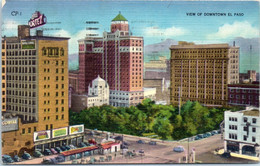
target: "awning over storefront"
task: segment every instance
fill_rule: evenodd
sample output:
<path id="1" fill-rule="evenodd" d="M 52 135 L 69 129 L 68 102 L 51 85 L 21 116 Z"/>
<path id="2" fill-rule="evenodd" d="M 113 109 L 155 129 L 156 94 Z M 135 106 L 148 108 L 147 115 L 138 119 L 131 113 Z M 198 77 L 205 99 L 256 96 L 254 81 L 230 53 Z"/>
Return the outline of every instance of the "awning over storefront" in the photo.
<path id="1" fill-rule="evenodd" d="M 112 148 L 110 147 L 114 145 L 119 145 L 119 143 L 113 142 L 107 142 L 105 143 L 101 143 L 101 147 L 104 149 Z"/>
<path id="2" fill-rule="evenodd" d="M 98 149 L 98 147 L 94 145 L 94 146 L 85 147 L 78 149 L 74 149 L 67 151 L 61 153 L 62 155 L 67 156 L 80 153 L 93 150 Z"/>

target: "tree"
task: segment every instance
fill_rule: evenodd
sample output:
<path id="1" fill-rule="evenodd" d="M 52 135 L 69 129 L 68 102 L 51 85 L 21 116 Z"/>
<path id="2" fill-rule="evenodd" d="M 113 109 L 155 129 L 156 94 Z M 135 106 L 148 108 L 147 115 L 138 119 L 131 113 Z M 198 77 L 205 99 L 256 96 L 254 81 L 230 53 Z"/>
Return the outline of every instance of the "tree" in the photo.
<path id="1" fill-rule="evenodd" d="M 155 123 L 153 127 L 154 132 L 159 136 L 162 137 L 163 140 L 165 140 L 170 137 L 173 131 L 173 127 L 170 123 L 169 119 L 165 118 L 157 118 Z"/>

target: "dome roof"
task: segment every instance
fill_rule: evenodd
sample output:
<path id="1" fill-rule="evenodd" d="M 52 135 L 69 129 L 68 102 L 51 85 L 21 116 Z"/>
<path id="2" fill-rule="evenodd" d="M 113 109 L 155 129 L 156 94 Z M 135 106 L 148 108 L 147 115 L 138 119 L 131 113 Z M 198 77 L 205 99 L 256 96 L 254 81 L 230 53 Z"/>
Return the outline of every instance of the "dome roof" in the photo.
<path id="1" fill-rule="evenodd" d="M 119 14 L 111 21 L 128 21 L 123 15 L 122 16 L 120 11 Z"/>

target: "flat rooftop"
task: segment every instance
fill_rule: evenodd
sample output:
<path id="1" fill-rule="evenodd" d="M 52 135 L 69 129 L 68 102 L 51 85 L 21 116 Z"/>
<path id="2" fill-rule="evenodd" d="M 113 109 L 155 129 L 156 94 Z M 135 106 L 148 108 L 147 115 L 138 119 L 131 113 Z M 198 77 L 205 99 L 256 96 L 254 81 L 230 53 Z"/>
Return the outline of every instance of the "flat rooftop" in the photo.
<path id="1" fill-rule="evenodd" d="M 225 43 L 223 44 L 197 44 L 199 45 L 193 44 L 187 44 L 173 45 L 169 48 L 171 49 L 188 49 L 199 48 L 197 49 L 206 48 L 232 48 L 228 45 L 230 44 Z M 238 47 L 231 47 L 234 48 L 240 48 Z"/>

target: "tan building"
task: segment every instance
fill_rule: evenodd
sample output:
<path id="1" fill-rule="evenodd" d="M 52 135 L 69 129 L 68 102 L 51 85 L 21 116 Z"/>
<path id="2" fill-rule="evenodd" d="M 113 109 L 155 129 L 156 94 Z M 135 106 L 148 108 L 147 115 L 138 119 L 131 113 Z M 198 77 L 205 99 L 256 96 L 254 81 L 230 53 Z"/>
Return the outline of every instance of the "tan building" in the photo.
<path id="1" fill-rule="evenodd" d="M 227 104 L 228 96 L 228 91 L 227 84 L 238 83 L 239 79 L 238 75 L 239 73 L 239 47 L 231 47 L 227 44 L 216 44 L 196 45 L 193 43 L 180 42 L 179 45 L 174 45 L 170 47 L 171 53 L 171 83 L 170 87 L 171 89 L 170 100 L 172 105 L 178 105 L 179 97 L 179 91 L 180 93 L 180 99 L 183 103 L 188 100 L 193 101 L 197 101 L 205 105 L 210 106 L 221 106 Z"/>
<path id="2" fill-rule="evenodd" d="M 18 37 L 8 37 L 4 38 L 4 42 L 6 42 L 6 113 L 19 116 L 23 122 L 23 124 L 19 123 L 19 130 L 10 131 L 8 130 L 3 134 L 4 136 L 2 141 L 12 142 L 12 139 L 8 140 L 8 138 L 13 138 L 13 134 L 17 133 L 19 135 L 13 142 L 18 141 L 20 146 L 11 146 L 7 148 L 3 148 L 3 155 L 13 150 L 18 151 L 22 149 L 35 147 L 41 149 L 59 146 L 64 143 L 73 142 L 72 140 L 79 138 L 79 141 L 83 139 L 83 133 L 76 133 L 75 135 L 71 136 L 68 113 L 69 108 L 68 97 L 68 82 L 68 42 L 69 38 L 44 36 L 42 31 L 37 31 L 35 36 L 30 36 L 30 27 L 27 25 L 18 25 Z M 23 143 L 24 140 L 17 140 L 19 139 L 25 139 L 27 142 L 30 141 L 30 147 Z M 80 129 L 85 128 L 80 125 Z"/>
<path id="3" fill-rule="evenodd" d="M 2 39 L 2 95 L 1 93 L 2 99 L 2 105 L 1 107 L 2 111 L 6 111 L 6 41 Z"/>

